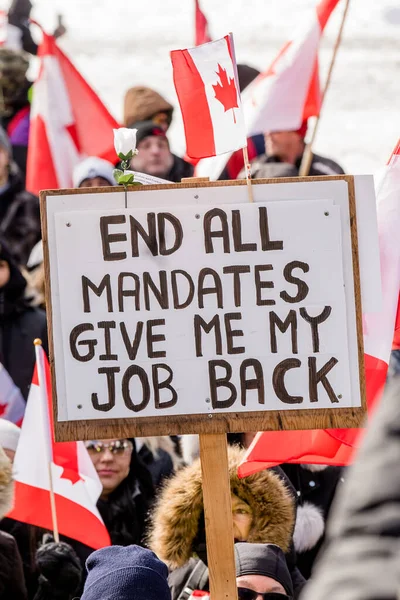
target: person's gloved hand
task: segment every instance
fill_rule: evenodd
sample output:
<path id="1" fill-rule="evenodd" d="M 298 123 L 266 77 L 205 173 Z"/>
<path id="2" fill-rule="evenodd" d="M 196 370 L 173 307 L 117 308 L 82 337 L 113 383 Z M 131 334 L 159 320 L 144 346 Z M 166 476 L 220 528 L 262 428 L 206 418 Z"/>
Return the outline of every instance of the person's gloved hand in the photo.
<path id="1" fill-rule="evenodd" d="M 62 542 L 56 543 L 50 535 L 46 534 L 43 539 L 43 543 L 36 552 L 36 563 L 39 573 L 39 586 L 36 594 L 33 600 L 71 600 L 77 593 L 80 585 L 82 574 L 82 567 L 78 557 L 73 549 L 69 544 Z"/>

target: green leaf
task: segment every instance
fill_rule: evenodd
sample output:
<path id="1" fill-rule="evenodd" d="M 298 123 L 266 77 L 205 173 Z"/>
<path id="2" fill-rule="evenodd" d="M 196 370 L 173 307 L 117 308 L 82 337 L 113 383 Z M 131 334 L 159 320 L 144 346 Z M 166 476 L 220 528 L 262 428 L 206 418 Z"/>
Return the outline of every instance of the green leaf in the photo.
<path id="1" fill-rule="evenodd" d="M 121 158 L 119 159 L 123 161 L 125 160 L 126 162 L 127 158 L 124 154 L 120 153 L 119 152 L 118 157 Z"/>
<path id="2" fill-rule="evenodd" d="M 125 173 L 121 170 L 119 169 L 114 169 L 113 173 L 114 179 L 115 179 L 118 184 L 119 182 L 119 178 Z"/>
<path id="3" fill-rule="evenodd" d="M 123 174 L 123 175 L 119 177 L 118 182 L 119 184 L 128 185 L 132 184 L 134 181 L 134 175 L 130 174 Z"/>

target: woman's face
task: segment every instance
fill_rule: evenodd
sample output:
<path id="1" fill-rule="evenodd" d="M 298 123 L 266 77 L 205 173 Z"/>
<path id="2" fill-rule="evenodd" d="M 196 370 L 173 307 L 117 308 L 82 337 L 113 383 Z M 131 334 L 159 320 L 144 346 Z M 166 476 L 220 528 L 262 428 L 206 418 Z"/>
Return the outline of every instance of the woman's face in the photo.
<path id="1" fill-rule="evenodd" d="M 232 510 L 234 534 L 235 542 L 239 541 L 244 542 L 248 539 L 253 520 L 252 510 L 249 505 L 239 498 L 232 494 Z"/>
<path id="2" fill-rule="evenodd" d="M 102 499 L 106 499 L 122 482 L 128 476 L 130 467 L 131 456 L 133 448 L 132 442 L 126 439 L 118 440 L 97 440 L 86 442 L 86 447 L 103 486 Z"/>

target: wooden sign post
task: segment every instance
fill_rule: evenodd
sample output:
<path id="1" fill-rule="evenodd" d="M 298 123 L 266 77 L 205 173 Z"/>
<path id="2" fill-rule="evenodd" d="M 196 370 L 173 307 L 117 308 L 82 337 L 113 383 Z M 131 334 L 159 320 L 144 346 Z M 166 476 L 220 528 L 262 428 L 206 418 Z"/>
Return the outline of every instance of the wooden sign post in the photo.
<path id="1" fill-rule="evenodd" d="M 359 426 L 365 415 L 365 399 L 360 276 L 357 226 L 369 222 L 365 214 L 357 221 L 355 182 L 369 198 L 358 205 L 361 212 L 374 201 L 373 181 L 345 176 L 320 178 L 264 180 L 253 181 L 254 204 L 248 203 L 245 181 L 136 186 L 126 194 L 114 188 L 41 192 L 41 205 L 54 410 L 55 437 L 58 441 L 194 433 L 200 434 L 206 528 L 212 598 L 232 600 L 236 599 L 233 553 L 233 531 L 225 433 L 234 432 Z M 371 276 L 373 229 L 368 228 L 368 243 L 363 244 L 363 272 Z"/>

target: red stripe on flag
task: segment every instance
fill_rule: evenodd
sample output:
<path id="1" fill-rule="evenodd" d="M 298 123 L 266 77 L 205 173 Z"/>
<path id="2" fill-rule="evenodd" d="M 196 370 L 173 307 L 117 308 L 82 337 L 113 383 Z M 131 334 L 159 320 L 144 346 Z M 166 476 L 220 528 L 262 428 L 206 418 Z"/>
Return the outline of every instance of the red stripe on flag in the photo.
<path id="1" fill-rule="evenodd" d="M 254 444 L 249 450 L 245 459 L 238 469 L 239 477 L 245 477 L 261 470 L 284 463 L 297 464 L 320 464 L 336 466 L 345 466 L 351 463 L 355 451 L 360 445 L 365 428 L 350 428 L 348 429 L 312 430 L 296 431 L 280 431 L 259 433 Z M 380 399 L 385 384 L 388 366 L 385 362 L 375 357 L 365 354 L 365 370 L 367 389 L 366 389 L 368 413 L 370 416 Z"/>
<path id="2" fill-rule="evenodd" d="M 179 101 L 183 118 L 187 145 L 187 154 L 192 158 L 201 158 L 215 155 L 215 145 L 212 121 L 204 85 L 203 81 L 196 67 L 192 58 L 187 50 L 175 50 L 170 53 L 173 67 L 173 78 Z"/>
<path id="3" fill-rule="evenodd" d="M 325 30 L 324 29 L 329 18 L 331 13 L 339 2 L 339 0 L 322 0 L 318 5 L 316 9 L 317 11 L 317 16 L 320 24 L 321 30 Z"/>
<path id="4" fill-rule="evenodd" d="M 304 106 L 303 115 L 303 121 L 305 121 L 309 118 L 313 116 L 318 116 L 320 112 L 322 97 L 320 88 L 319 75 L 319 68 L 318 59 L 316 59 L 313 74 L 311 78 L 307 98 Z"/>
<path id="5" fill-rule="evenodd" d="M 41 116 L 37 115 L 31 120 L 30 127 L 27 163 L 26 188 L 29 191 L 37 195 L 44 188 L 43 184 L 45 180 L 45 189 L 58 189 L 59 184 L 47 135 L 46 126 Z M 45 174 L 45 179 L 42 175 Z"/>
<path id="6" fill-rule="evenodd" d="M 195 0 L 195 45 L 197 46 L 211 41 L 208 29 L 208 23 L 207 19 L 201 9 L 198 0 Z"/>
<path id="7" fill-rule="evenodd" d="M 104 525 L 94 514 L 80 505 L 55 493 L 57 519 L 60 534 L 76 540 L 92 548 L 97 549 L 110 545 L 111 541 Z M 15 503 L 14 507 L 7 517 L 53 531 L 49 491 L 38 488 L 16 481 L 15 486 Z"/>
<path id="8" fill-rule="evenodd" d="M 59 63 L 63 75 L 74 117 L 75 139 L 77 148 L 84 154 L 90 156 L 98 156 L 115 164 L 117 160 L 113 139 L 113 129 L 121 127 L 112 116 L 100 99 L 84 78 L 58 46 L 54 43 L 54 53 Z"/>
<path id="9" fill-rule="evenodd" d="M 400 348 L 400 297 L 399 295 L 395 324 L 394 335 L 392 347 L 393 350 L 399 350 Z"/>
<path id="10" fill-rule="evenodd" d="M 399 140 L 391 155 L 387 164 L 390 164 L 394 158 L 400 155 L 400 138 Z"/>

